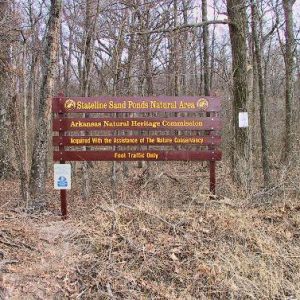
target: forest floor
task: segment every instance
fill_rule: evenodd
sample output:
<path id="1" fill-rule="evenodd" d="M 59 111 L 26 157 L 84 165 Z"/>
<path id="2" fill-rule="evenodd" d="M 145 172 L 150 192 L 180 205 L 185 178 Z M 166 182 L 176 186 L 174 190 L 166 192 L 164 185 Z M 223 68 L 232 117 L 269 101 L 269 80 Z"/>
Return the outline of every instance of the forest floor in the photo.
<path id="1" fill-rule="evenodd" d="M 79 176 L 73 183 L 73 187 L 68 196 L 70 212 L 68 220 L 62 221 L 59 215 L 59 193 L 53 190 L 51 180 L 47 189 L 48 209 L 39 213 L 27 214 L 18 203 L 18 181 L 0 181 L 1 197 L 0 208 L 0 299 L 290 299 L 300 299 L 300 209 L 299 168 L 293 172 L 275 171 L 276 184 L 267 191 L 258 190 L 250 195 L 236 189 L 230 181 L 226 166 L 220 164 L 218 170 L 219 184 L 217 188 L 219 197 L 212 200 L 207 190 L 208 182 L 208 171 L 200 164 L 178 163 L 154 165 L 146 172 L 130 163 L 129 178 L 123 177 L 121 167 L 118 173 L 117 193 L 112 197 L 110 181 L 109 164 L 93 169 L 92 183 L 93 195 L 88 201 L 83 201 L 80 192 Z"/>

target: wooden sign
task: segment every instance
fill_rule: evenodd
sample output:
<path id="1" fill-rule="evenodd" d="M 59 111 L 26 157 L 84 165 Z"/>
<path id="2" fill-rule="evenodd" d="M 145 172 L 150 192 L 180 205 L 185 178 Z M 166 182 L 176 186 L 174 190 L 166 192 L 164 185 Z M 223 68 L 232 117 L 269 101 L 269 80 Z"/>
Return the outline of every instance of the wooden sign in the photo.
<path id="1" fill-rule="evenodd" d="M 221 141 L 221 136 L 194 136 L 196 135 L 190 136 L 179 135 L 175 136 L 143 136 L 139 135 L 139 136 L 128 135 L 126 136 L 53 136 L 53 146 L 101 146 L 124 145 L 122 146 L 131 145 L 200 145 L 205 146 L 209 145 L 214 146 L 220 145 Z"/>
<path id="2" fill-rule="evenodd" d="M 216 177 L 215 179 L 216 161 L 221 161 L 222 153 L 218 148 L 221 143 L 220 131 L 222 127 L 221 119 L 217 115 L 221 109 L 221 100 L 217 97 L 196 96 L 198 97 L 183 96 L 179 97 L 165 96 L 138 97 L 134 96 L 118 97 L 107 96 L 93 97 L 65 97 L 61 95 L 52 99 L 52 111 L 55 115 L 53 121 L 53 131 L 57 133 L 53 138 L 53 144 L 54 148 L 53 159 L 63 164 L 68 161 L 209 161 L 210 177 L 210 192 L 215 195 Z M 61 189 L 61 209 L 64 219 L 67 215 L 66 189 Z M 66 183 L 59 177 L 56 182 L 61 185 Z M 82 113 L 87 113 L 89 117 L 83 117 Z M 127 113 L 135 113 L 129 117 Z"/>
<path id="3" fill-rule="evenodd" d="M 214 130 L 221 129 L 221 122 L 219 118 L 188 118 L 179 117 L 175 118 L 59 118 L 53 120 L 53 131 L 72 131 L 105 130 Z"/>
<path id="4" fill-rule="evenodd" d="M 160 151 L 151 150 L 147 151 L 54 151 L 54 160 L 57 161 L 138 161 L 142 160 L 147 161 L 216 161 L 221 160 L 221 151 L 217 150 L 201 151 Z"/>
<path id="5" fill-rule="evenodd" d="M 52 107 L 53 112 L 58 113 L 81 113 L 85 112 L 92 113 L 103 113 L 126 112 L 213 112 L 220 111 L 221 107 L 221 102 L 219 98 L 203 96 L 199 97 L 185 96 L 178 97 L 168 96 L 135 97 L 132 96 L 124 97 L 100 96 L 102 97 L 91 97 L 87 98 L 79 97 L 57 97 L 53 98 Z"/>

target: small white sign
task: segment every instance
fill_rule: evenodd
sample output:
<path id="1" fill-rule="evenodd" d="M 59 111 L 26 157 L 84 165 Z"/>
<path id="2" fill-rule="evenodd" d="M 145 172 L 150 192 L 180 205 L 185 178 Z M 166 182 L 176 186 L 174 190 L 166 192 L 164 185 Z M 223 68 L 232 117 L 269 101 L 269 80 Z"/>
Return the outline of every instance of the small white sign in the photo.
<path id="1" fill-rule="evenodd" d="M 59 190 L 67 190 L 71 189 L 71 165 L 69 164 L 54 164 L 54 189 Z"/>
<path id="2" fill-rule="evenodd" d="M 248 117 L 248 112 L 239 112 L 239 128 L 247 128 L 249 126 Z"/>

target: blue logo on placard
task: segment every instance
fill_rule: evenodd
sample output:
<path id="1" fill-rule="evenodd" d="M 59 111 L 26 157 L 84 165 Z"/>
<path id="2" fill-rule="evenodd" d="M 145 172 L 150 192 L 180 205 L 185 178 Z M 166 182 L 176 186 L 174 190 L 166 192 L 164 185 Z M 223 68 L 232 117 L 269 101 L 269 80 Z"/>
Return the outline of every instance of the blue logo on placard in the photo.
<path id="1" fill-rule="evenodd" d="M 66 177 L 62 176 L 61 175 L 58 179 L 57 185 L 59 186 L 57 187 L 67 187 L 68 185 L 68 183 Z"/>

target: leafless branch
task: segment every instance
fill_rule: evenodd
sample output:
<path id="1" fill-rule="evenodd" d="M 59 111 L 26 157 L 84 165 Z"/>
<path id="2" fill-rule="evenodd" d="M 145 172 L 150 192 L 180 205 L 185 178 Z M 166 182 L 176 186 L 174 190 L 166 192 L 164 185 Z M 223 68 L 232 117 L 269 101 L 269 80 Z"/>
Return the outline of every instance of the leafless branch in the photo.
<path id="1" fill-rule="evenodd" d="M 162 29 L 153 30 L 147 31 L 139 31 L 126 34 L 128 35 L 132 35 L 136 34 L 141 35 L 147 34 L 162 33 L 166 33 L 170 32 L 179 31 L 190 28 L 195 28 L 202 27 L 207 25 L 216 24 L 232 24 L 232 22 L 230 20 L 226 19 L 222 20 L 212 20 L 199 23 L 189 24 L 180 25 L 172 28 Z"/>

